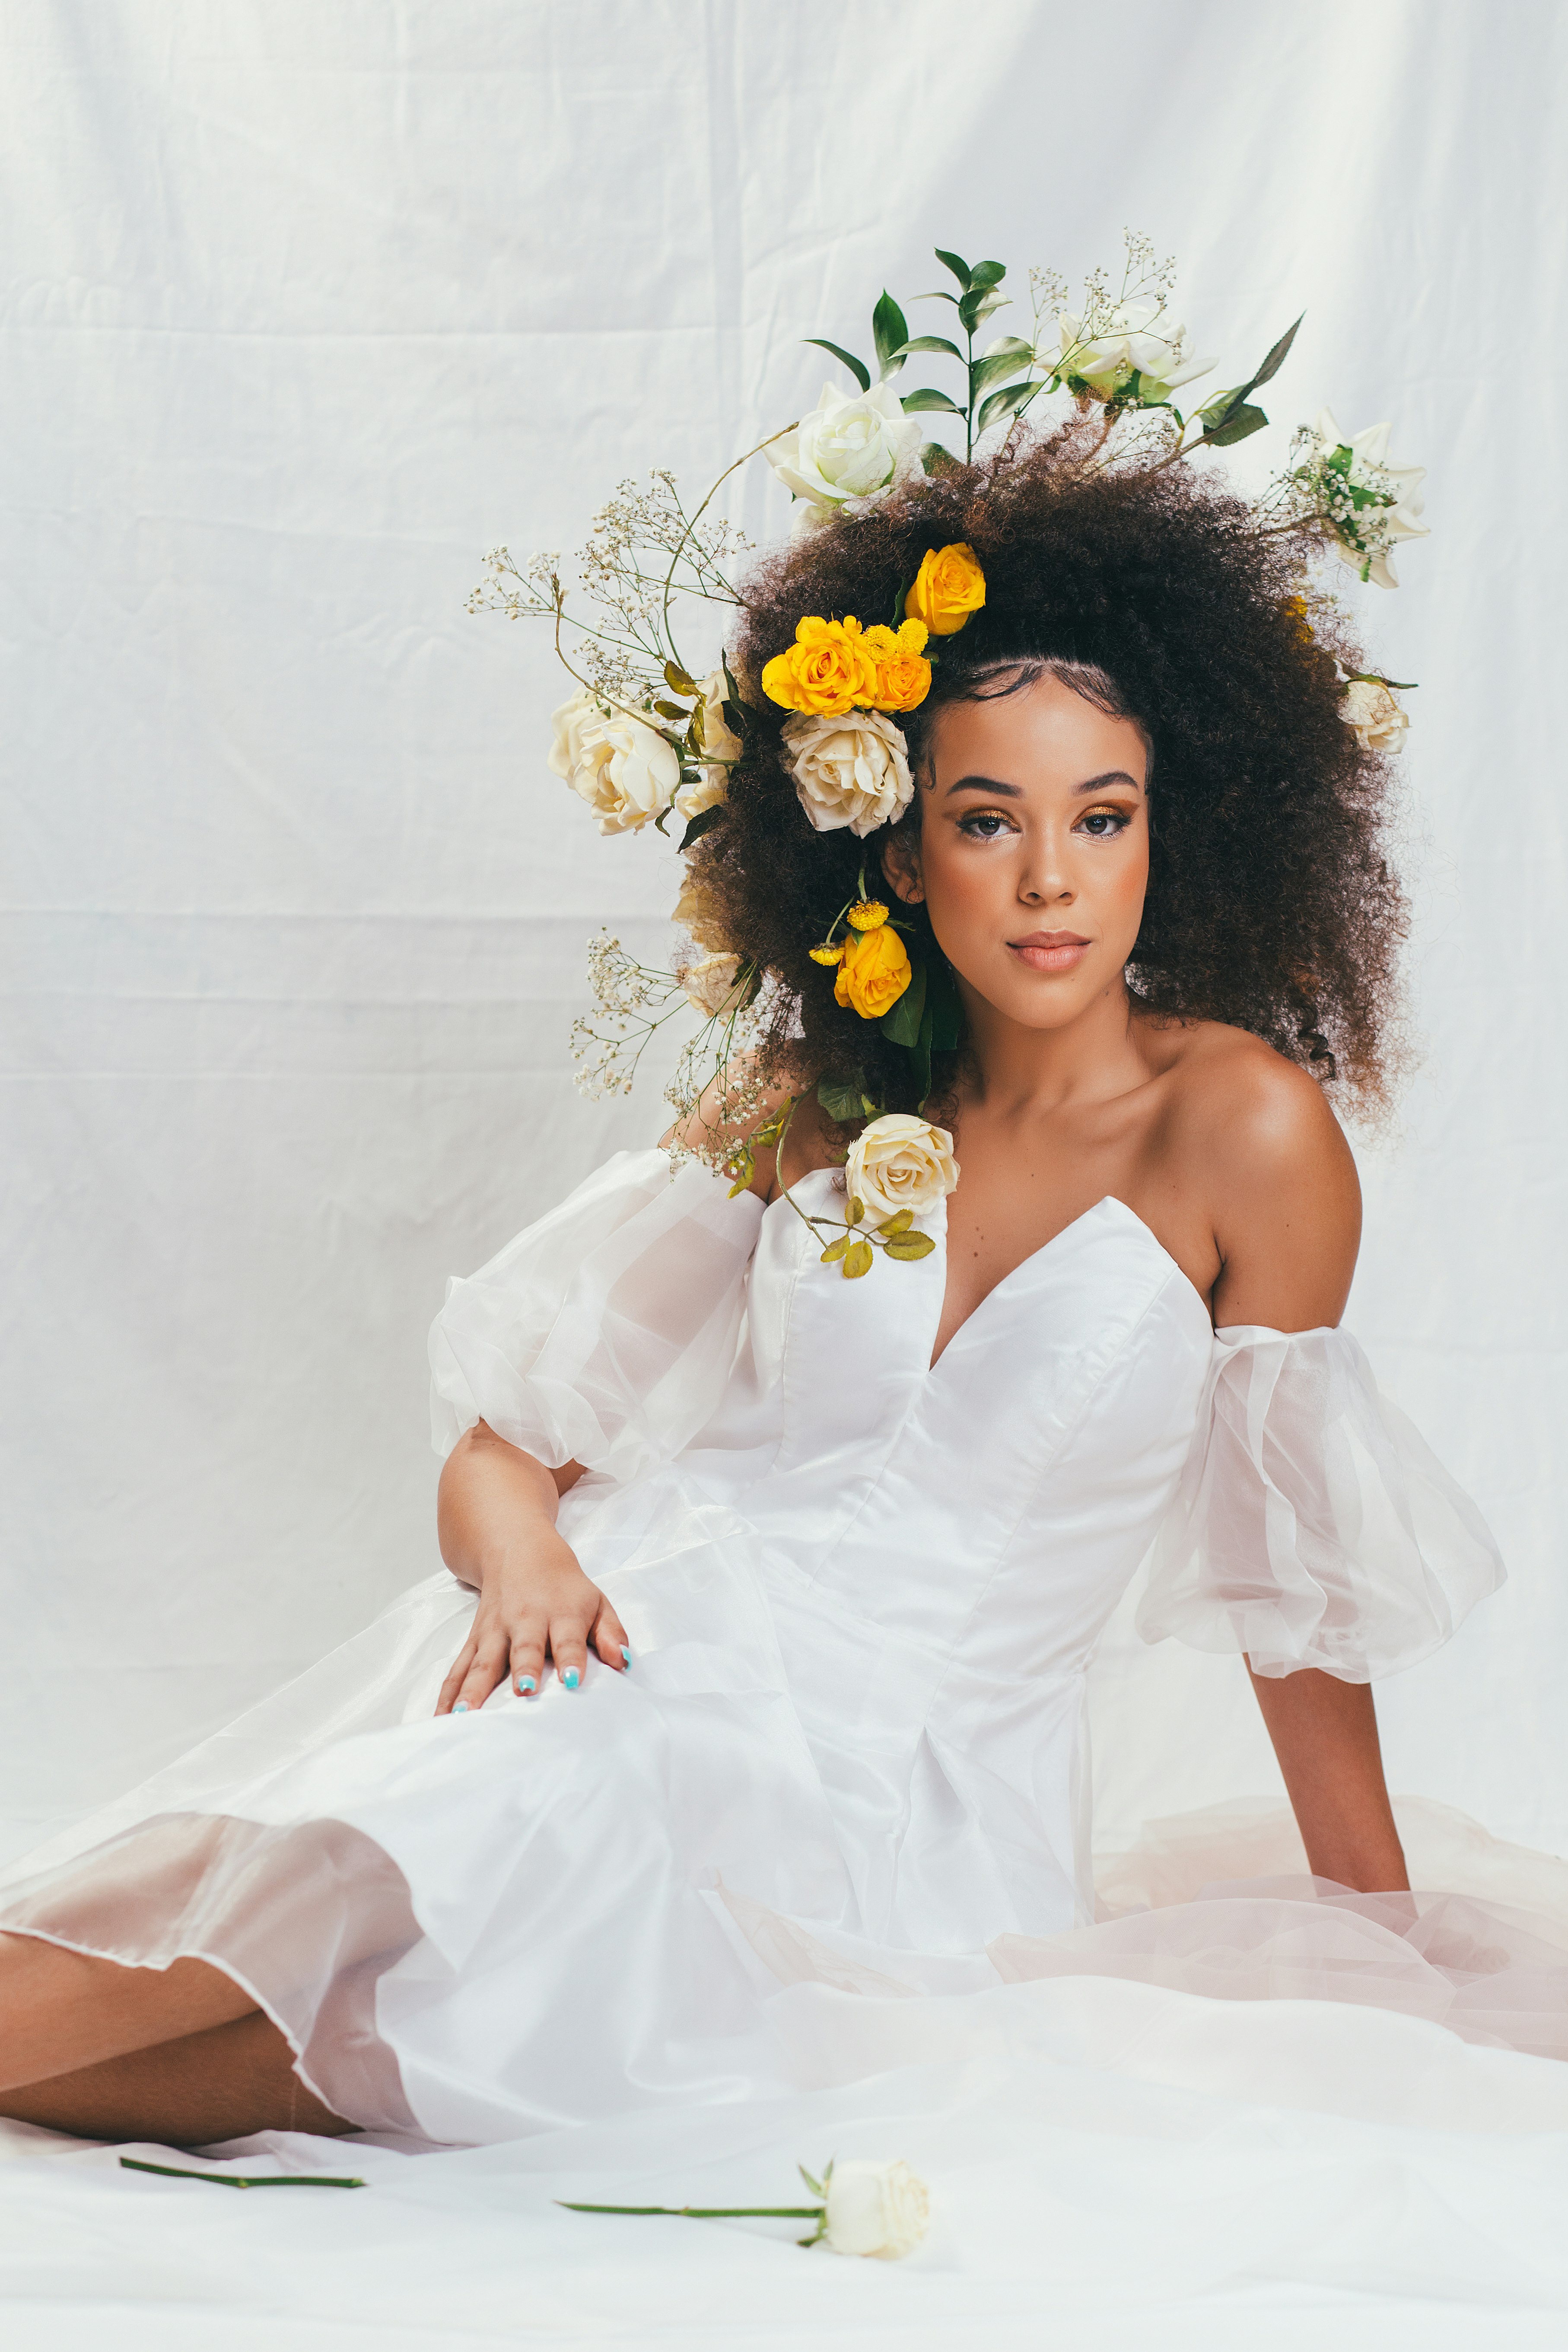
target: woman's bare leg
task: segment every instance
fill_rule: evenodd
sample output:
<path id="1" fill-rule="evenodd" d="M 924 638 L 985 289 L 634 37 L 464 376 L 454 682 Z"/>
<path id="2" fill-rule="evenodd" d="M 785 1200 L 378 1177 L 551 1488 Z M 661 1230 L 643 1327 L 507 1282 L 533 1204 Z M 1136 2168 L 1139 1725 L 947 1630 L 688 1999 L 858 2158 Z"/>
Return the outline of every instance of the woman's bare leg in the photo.
<path id="1" fill-rule="evenodd" d="M 174 2040 L 0 2093 L 0 2115 L 86 2138 L 104 2140 L 147 2140 L 181 2147 L 200 2147 L 267 2130 L 300 2130 L 326 2136 L 354 2130 L 310 2093 L 294 2073 L 286 2038 L 260 2011 L 249 2014 Z"/>
<path id="2" fill-rule="evenodd" d="M 258 2013 L 251 1998 L 222 1971 L 199 1959 L 183 1958 L 160 1970 L 75 1953 L 31 1935 L 0 1934 L 0 2093 L 81 2070 L 153 2045 L 170 2042 Z"/>

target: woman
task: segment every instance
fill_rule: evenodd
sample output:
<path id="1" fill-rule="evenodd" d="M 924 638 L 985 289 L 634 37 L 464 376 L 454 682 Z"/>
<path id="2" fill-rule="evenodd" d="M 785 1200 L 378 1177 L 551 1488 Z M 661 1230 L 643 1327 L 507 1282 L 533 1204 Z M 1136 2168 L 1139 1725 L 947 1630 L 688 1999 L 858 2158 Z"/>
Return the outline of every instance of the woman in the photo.
<path id="1" fill-rule="evenodd" d="M 662 1152 L 623 1154 L 450 1296 L 433 1336 L 446 1563 L 366 1633 L 53 1856 L 0 1912 L 0 2111 L 60 2130 L 200 2143 L 273 2126 L 400 2128 L 473 2142 L 649 2105 L 760 2094 L 784 2077 L 776 1996 L 789 1984 L 969 1996 L 1018 1975 L 1128 1968 L 1125 1923 L 1091 1927 L 1084 1673 L 1109 1613 L 1153 1546 L 1141 1627 L 1245 1656 L 1332 1927 L 1354 1894 L 1383 1897 L 1364 1998 L 1402 1928 L 1419 1928 L 1380 1765 L 1371 1679 L 1428 1654 L 1502 1574 L 1488 1533 L 1338 1330 L 1359 1244 L 1357 1177 L 1323 1086 L 1376 1108 L 1385 1091 L 1402 901 L 1384 858 L 1387 765 L 1344 718 L 1342 676 L 1366 667 L 1331 604 L 1303 602 L 1297 551 L 1188 468 L 1104 469 L 1082 427 L 904 486 L 770 561 L 748 586 L 725 809 L 693 848 L 685 910 L 697 941 L 768 1010 L 749 1076 L 728 1072 L 668 1143 L 707 1154 L 672 1178 Z M 867 660 L 850 614 L 927 617 Z"/>

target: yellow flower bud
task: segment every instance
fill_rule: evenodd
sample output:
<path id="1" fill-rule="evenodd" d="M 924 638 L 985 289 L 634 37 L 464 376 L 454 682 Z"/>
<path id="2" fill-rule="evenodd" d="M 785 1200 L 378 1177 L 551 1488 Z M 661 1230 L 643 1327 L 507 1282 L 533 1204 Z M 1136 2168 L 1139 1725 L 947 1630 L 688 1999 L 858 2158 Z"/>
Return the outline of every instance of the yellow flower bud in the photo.
<path id="1" fill-rule="evenodd" d="M 871 707 L 875 699 L 878 668 L 875 654 L 868 650 L 857 618 L 851 615 L 839 622 L 809 615 L 797 624 L 795 644 L 764 665 L 762 684 L 769 698 L 788 709 L 820 716 L 844 716 L 856 707 Z"/>
<path id="2" fill-rule="evenodd" d="M 897 632 L 879 624 L 864 633 L 863 643 L 873 654 L 877 666 L 875 708 L 893 713 L 912 709 L 924 700 L 931 688 L 931 667 L 923 651 L 929 635 L 925 622 L 912 617 L 904 621 Z"/>
<path id="3" fill-rule="evenodd" d="M 985 604 L 984 575 L 971 548 L 966 543 L 954 543 L 926 553 L 906 598 L 906 613 L 921 620 L 933 635 L 945 635 L 961 631 L 973 613 Z"/>
<path id="4" fill-rule="evenodd" d="M 885 923 L 863 933 L 857 932 L 839 966 L 835 986 L 836 1001 L 841 1005 L 850 1007 L 864 1019 L 878 1019 L 886 1013 L 909 987 L 912 975 L 909 956 L 899 933 Z"/>
<path id="5" fill-rule="evenodd" d="M 824 945 L 812 947 L 808 951 L 811 959 L 825 966 L 833 966 L 840 963 L 846 951 L 846 944 L 842 942 L 837 945 Z"/>
<path id="6" fill-rule="evenodd" d="M 889 917 L 889 909 L 884 903 L 876 901 L 863 901 L 847 909 L 847 921 L 857 931 L 867 932 L 885 924 Z"/>

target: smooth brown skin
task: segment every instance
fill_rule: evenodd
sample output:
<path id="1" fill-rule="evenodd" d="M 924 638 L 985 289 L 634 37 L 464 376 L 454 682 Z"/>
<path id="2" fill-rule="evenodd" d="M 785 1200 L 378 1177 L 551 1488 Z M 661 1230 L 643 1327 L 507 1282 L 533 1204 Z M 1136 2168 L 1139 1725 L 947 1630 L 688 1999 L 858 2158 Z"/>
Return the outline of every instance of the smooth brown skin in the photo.
<path id="1" fill-rule="evenodd" d="M 979 1069 L 955 1109 L 961 1183 L 950 1201 L 947 1286 L 932 1360 L 1004 1276 L 1108 1195 L 1142 1217 L 1223 1327 L 1254 1323 L 1289 1332 L 1338 1323 L 1360 1244 L 1360 1192 L 1350 1150 L 1315 1083 L 1255 1038 L 1218 1024 L 1156 1024 L 1132 1006 L 1122 975 L 1138 930 L 1148 873 L 1147 751 L 1140 731 L 1047 678 L 1005 700 L 950 706 L 938 719 L 918 832 L 888 841 L 889 887 L 928 905 L 938 940 L 958 974 Z M 193 1959 L 145 1972 L 10 1936 L 0 1939 L 0 2112 L 68 2131 L 197 2145 L 268 2127 L 347 2130 L 299 2084 L 283 2039 L 223 1973 Z M 480 1594 L 472 1629 L 443 1688 L 437 1712 L 480 1706 L 503 1680 L 601 1664 L 621 1672 L 625 1629 L 555 1528 L 556 1507 L 583 1467 L 549 1470 L 480 1423 L 452 1452 L 440 1480 L 437 1529 L 446 1563 Z M 1371 1690 L 1310 1670 L 1253 1681 L 1314 1873 L 1356 1889 L 1403 1889 L 1409 1884 L 1384 1785 Z M 837 1158 L 809 1093 L 791 1120 L 781 1170 L 759 1149 L 753 1188 L 763 1198 Z M 1020 945 L 1042 931 L 1083 942 L 1066 957 Z"/>

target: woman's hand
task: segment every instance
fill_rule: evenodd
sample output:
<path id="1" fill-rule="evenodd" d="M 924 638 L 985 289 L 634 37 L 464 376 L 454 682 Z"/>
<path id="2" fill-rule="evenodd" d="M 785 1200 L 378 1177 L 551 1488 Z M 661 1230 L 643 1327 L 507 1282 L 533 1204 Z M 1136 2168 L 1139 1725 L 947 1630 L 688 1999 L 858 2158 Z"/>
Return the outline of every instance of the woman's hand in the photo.
<path id="1" fill-rule="evenodd" d="M 438 1498 L 438 1530 L 443 1558 L 458 1579 L 478 1588 L 480 1595 L 470 1633 L 441 1689 L 437 1714 L 477 1709 L 507 1677 L 524 1697 L 539 1693 L 549 1662 L 568 1689 L 581 1686 L 590 1643 L 602 1662 L 619 1672 L 631 1664 L 626 1631 L 605 1596 L 589 1580 L 554 1525 L 558 1499 L 584 1473 L 574 1462 L 555 1472 L 498 1436 L 481 1421 L 458 1442 L 443 1470 Z"/>
<path id="2" fill-rule="evenodd" d="M 548 1544 L 535 1540 L 526 1559 L 494 1568 L 485 1580 L 470 1633 L 443 1685 L 436 1712 L 439 1714 L 479 1707 L 509 1675 L 520 1696 L 532 1696 L 542 1689 L 548 1663 L 569 1689 L 580 1686 L 590 1643 L 602 1662 L 620 1672 L 631 1662 L 625 1629 L 603 1592 L 585 1576 L 569 1546 L 551 1528 Z"/>

